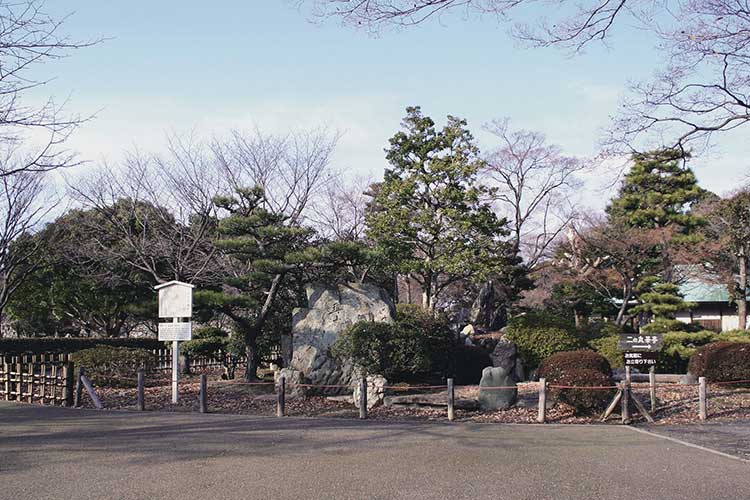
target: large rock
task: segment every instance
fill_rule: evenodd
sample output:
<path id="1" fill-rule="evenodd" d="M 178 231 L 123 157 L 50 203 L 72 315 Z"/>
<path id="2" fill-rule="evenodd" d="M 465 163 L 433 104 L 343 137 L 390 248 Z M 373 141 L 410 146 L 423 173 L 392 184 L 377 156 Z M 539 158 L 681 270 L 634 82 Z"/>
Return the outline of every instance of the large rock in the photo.
<path id="1" fill-rule="evenodd" d="M 480 383 L 479 396 L 479 401 L 480 409 L 485 411 L 489 410 L 508 409 L 517 401 L 517 390 L 514 374 L 502 367 L 487 367 L 483 370 Z M 507 388 L 497 389 L 501 387 L 509 387 Z"/>
<path id="2" fill-rule="evenodd" d="M 494 285 L 492 281 L 487 281 L 480 288 L 477 297 L 472 305 L 469 316 L 470 322 L 476 327 L 480 327 L 485 330 L 495 331 L 503 327 L 507 324 L 507 307 L 505 294 Z"/>
<path id="3" fill-rule="evenodd" d="M 515 383 L 524 380 L 523 366 L 518 351 L 517 346 L 512 342 L 502 336 L 497 342 L 490 356 L 493 367 L 503 367 L 507 372 L 513 376 Z"/>
<path id="4" fill-rule="evenodd" d="M 345 387 L 317 391 L 329 394 L 338 394 L 346 392 L 356 374 L 352 363 L 347 362 L 341 363 L 330 356 L 330 347 L 346 330 L 354 324 L 361 321 L 394 322 L 395 308 L 391 300 L 383 289 L 374 285 L 349 283 L 336 286 L 310 285 L 306 288 L 309 308 L 294 309 L 292 322 L 291 357 L 290 367 L 301 372 L 310 384 L 323 385 L 340 385 Z"/>
<path id="5" fill-rule="evenodd" d="M 386 393 L 387 380 L 381 375 L 367 376 L 367 400 L 366 405 L 368 410 L 380 405 L 383 403 Z M 356 408 L 360 409 L 360 399 L 361 389 L 359 380 L 353 380 L 352 384 L 353 388 L 353 402 Z"/>

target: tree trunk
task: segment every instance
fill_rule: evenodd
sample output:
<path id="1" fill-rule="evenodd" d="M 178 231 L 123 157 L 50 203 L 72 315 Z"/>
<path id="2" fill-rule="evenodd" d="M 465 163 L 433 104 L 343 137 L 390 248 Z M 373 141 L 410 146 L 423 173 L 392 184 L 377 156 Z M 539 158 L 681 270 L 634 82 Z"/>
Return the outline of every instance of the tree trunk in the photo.
<path id="1" fill-rule="evenodd" d="M 747 257 L 744 250 L 740 252 L 739 259 L 739 268 L 738 291 L 739 295 L 737 298 L 738 318 L 739 322 L 738 328 L 743 330 L 747 328 Z"/>
<path id="2" fill-rule="evenodd" d="M 245 337 L 245 348 L 246 362 L 245 381 L 250 382 L 258 380 L 257 371 L 260 359 L 257 344 L 257 332 L 248 332 Z"/>

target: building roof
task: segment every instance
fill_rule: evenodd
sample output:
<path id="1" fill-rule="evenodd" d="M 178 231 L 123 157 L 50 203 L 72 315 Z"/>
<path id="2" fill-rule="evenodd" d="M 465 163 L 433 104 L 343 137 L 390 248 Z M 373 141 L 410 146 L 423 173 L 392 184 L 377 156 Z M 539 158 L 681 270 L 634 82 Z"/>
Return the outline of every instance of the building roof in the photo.
<path id="1" fill-rule="evenodd" d="M 730 302 L 730 295 L 726 285 L 707 281 L 696 277 L 689 277 L 680 286 L 680 292 L 686 301 L 699 303 L 704 302 Z"/>

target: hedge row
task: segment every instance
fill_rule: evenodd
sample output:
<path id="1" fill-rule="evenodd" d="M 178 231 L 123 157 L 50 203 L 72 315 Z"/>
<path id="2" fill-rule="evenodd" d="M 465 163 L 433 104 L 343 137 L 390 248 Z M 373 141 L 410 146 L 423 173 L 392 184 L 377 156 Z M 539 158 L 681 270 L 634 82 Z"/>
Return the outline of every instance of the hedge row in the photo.
<path id="1" fill-rule="evenodd" d="M 31 337 L 29 338 L 0 338 L 0 354 L 10 354 L 15 355 L 27 353 L 35 354 L 48 353 L 70 353 L 101 346 L 122 347 L 142 349 L 159 349 L 164 347 L 163 343 L 155 339 L 137 338 L 65 338 L 43 337 Z"/>
<path id="2" fill-rule="evenodd" d="M 691 358 L 688 369 L 689 373 L 698 377 L 706 377 L 708 382 L 750 381 L 750 344 L 746 342 L 715 342 L 699 348 Z"/>

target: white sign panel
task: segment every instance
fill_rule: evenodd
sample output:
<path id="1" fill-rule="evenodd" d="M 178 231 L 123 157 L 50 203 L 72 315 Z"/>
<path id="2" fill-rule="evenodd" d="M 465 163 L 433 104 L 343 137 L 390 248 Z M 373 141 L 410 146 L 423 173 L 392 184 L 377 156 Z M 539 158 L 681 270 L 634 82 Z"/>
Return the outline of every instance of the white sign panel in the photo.
<path id="1" fill-rule="evenodd" d="M 159 294 L 159 318 L 188 318 L 192 316 L 192 304 L 193 286 L 191 285 L 179 282 L 171 282 L 157 287 Z"/>
<path id="2" fill-rule="evenodd" d="M 178 323 L 158 323 L 158 337 L 159 341 L 187 341 L 191 340 L 192 329 L 191 326 L 191 322 L 182 322 Z"/>

